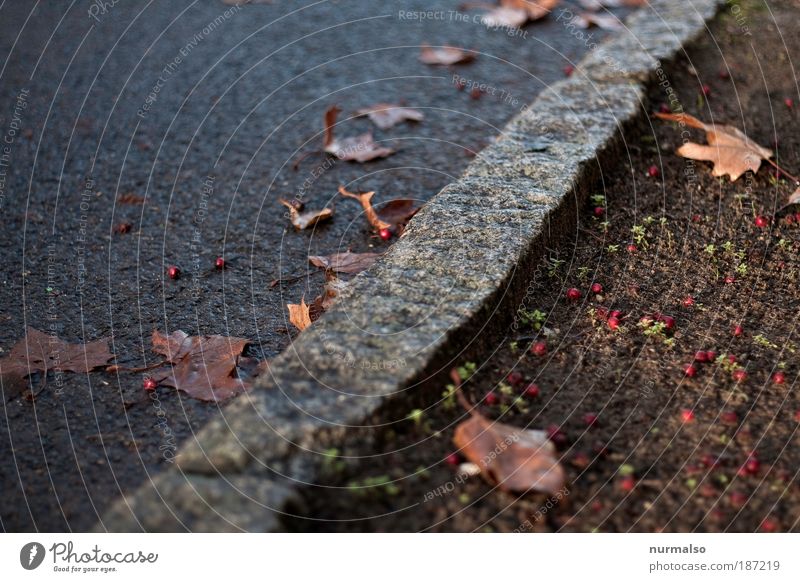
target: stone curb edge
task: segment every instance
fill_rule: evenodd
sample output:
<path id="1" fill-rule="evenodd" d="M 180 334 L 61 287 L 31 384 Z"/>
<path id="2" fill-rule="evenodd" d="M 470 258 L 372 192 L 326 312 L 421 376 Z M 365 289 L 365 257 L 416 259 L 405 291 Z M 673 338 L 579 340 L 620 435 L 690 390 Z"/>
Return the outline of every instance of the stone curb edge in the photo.
<path id="1" fill-rule="evenodd" d="M 627 19 L 626 30 L 595 49 L 579 63 L 572 77 L 546 88 L 528 109 L 510 121 L 497 141 L 479 154 L 459 180 L 445 187 L 417 214 L 404 235 L 372 269 L 356 277 L 331 311 L 300 335 L 272 364 L 271 376 L 261 387 L 233 403 L 180 450 L 177 465 L 113 504 L 94 528 L 98 531 L 278 531 L 286 529 L 282 518 L 302 509 L 299 488 L 312 483 L 328 447 L 353 436 L 363 443 L 373 432 L 368 428 L 400 418 L 413 406 L 431 405 L 439 395 L 448 369 L 478 349 L 481 335 L 504 327 L 525 293 L 524 287 L 548 243 L 574 226 L 579 205 L 621 144 L 621 129 L 641 119 L 647 87 L 661 66 L 704 32 L 723 0 L 652 0 Z"/>

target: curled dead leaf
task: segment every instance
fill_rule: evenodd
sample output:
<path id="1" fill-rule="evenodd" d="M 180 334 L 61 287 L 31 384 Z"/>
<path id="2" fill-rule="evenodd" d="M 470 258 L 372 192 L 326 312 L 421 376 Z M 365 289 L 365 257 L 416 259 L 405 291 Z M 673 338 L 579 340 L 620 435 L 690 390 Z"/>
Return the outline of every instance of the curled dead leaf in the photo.
<path id="1" fill-rule="evenodd" d="M 461 379 L 455 369 L 451 374 L 462 403 L 470 414 L 470 418 L 460 423 L 455 430 L 453 441 L 467 459 L 478 466 L 484 479 L 503 490 L 518 493 L 525 493 L 532 490 L 552 494 L 556 493 L 564 486 L 565 474 L 556 456 L 555 448 L 545 431 L 522 429 L 486 418 L 469 405 L 460 390 Z"/>
<path id="2" fill-rule="evenodd" d="M 375 210 L 371 201 L 375 193 L 374 191 L 359 193 L 350 192 L 343 185 L 338 188 L 340 195 L 358 200 L 370 225 L 376 230 L 389 229 L 401 231 L 409 220 L 420 210 L 411 199 L 395 199 L 381 206 L 379 211 Z"/>
<path id="3" fill-rule="evenodd" d="M 432 47 L 426 44 L 421 47 L 419 59 L 422 62 L 429 65 L 442 65 L 447 66 L 451 65 L 468 63 L 476 59 L 475 54 L 456 47 L 450 46 Z"/>
<path id="4" fill-rule="evenodd" d="M 303 297 L 300 304 L 287 304 L 287 308 L 289 312 L 289 320 L 298 330 L 302 331 L 309 327 L 312 323 L 309 307 L 305 302 Z"/>
<path id="5" fill-rule="evenodd" d="M 333 209 L 327 208 L 316 211 L 311 211 L 299 210 L 296 204 L 281 198 L 278 201 L 289 209 L 290 219 L 292 223 L 297 230 L 303 230 L 315 225 L 321 221 L 330 219 L 333 215 Z"/>
<path id="6" fill-rule="evenodd" d="M 309 262 L 315 266 L 336 272 L 350 274 L 355 274 L 367 269 L 372 266 L 377 259 L 381 256 L 380 253 L 352 253 L 348 251 L 343 253 L 337 253 L 325 256 L 309 256 Z"/>
<path id="7" fill-rule="evenodd" d="M 380 129 L 388 129 L 399 123 L 406 121 L 411 121 L 418 122 L 424 119 L 423 113 L 415 109 L 393 104 L 385 103 L 379 103 L 368 107 L 360 109 L 356 112 L 356 116 L 366 116 Z"/>
<path id="8" fill-rule="evenodd" d="M 714 166 L 712 174 L 719 177 L 729 174 L 731 181 L 735 181 L 748 170 L 756 173 L 759 169 L 763 160 L 769 160 L 773 155 L 772 151 L 755 143 L 736 127 L 725 125 L 707 124 L 688 114 L 655 113 L 656 117 L 664 120 L 673 121 L 695 128 L 704 130 L 709 145 L 705 145 L 689 142 L 681 146 L 677 151 L 678 155 L 691 159 L 712 162 Z"/>
<path id="9" fill-rule="evenodd" d="M 384 158 L 394 153 L 393 149 L 379 145 L 375 142 L 371 133 L 367 133 L 352 137 L 337 139 L 334 135 L 334 127 L 339 113 L 341 109 L 336 106 L 332 106 L 326 110 L 324 118 L 325 128 L 323 148 L 326 153 L 334 155 L 342 160 L 363 163 L 378 158 Z"/>

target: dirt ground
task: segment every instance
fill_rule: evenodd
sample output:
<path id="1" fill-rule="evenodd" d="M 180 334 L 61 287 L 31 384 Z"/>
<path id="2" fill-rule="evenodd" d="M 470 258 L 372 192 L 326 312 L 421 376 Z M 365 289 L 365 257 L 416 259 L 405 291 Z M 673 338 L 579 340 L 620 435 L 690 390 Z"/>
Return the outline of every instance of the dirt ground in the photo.
<path id="1" fill-rule="evenodd" d="M 292 522 L 296 529 L 343 531 L 562 531 L 573 532 L 800 531 L 800 399 L 797 394 L 800 249 L 800 205 L 778 212 L 795 187 L 768 164 L 734 182 L 712 177 L 710 163 L 684 160 L 673 153 L 684 142 L 678 125 L 650 118 L 625 135 L 628 158 L 604 171 L 603 179 L 582 209 L 579 230 L 539 267 L 512 333 L 498 342 L 496 351 L 472 358 L 477 368 L 464 389 L 485 415 L 516 426 L 550 431 L 567 474 L 565 490 L 550 498 L 540 494 L 518 496 L 498 491 L 476 476 L 464 480 L 451 460 L 453 429 L 465 414 L 444 399 L 382 434 L 380 450 L 362 451 L 357 446 L 331 453 L 325 486 L 308 490 L 309 518 Z M 776 151 L 778 164 L 793 175 L 800 174 L 799 94 L 794 64 L 800 56 L 797 3 L 771 0 L 726 6 L 706 37 L 665 74 L 665 82 L 650 91 L 650 111 L 680 108 L 704 120 L 736 125 L 757 142 Z M 334 458 L 372 453 L 360 464 Z M 545 341 L 546 355 L 534 355 L 529 348 Z M 704 143 L 703 133 L 691 129 L 691 140 Z M 566 298 L 572 287 L 582 292 L 579 300 Z M 678 98 L 670 100 L 667 88 L 673 88 Z"/>

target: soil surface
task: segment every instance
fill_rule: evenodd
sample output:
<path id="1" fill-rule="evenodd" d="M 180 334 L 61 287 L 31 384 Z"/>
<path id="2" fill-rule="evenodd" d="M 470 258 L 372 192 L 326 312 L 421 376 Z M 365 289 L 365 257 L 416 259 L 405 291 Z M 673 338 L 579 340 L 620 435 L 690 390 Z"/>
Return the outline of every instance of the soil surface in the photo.
<path id="1" fill-rule="evenodd" d="M 336 196 L 337 185 L 375 190 L 378 202 L 404 196 L 424 202 L 455 177 L 508 120 L 608 33 L 597 29 L 577 37 L 554 17 L 513 32 L 489 29 L 474 19 L 480 11 L 457 12 L 458 1 L 407 1 L 400 9 L 362 0 L 316 3 L 304 8 L 280 2 L 233 7 L 220 1 L 185 1 L 157 3 L 135 1 L 62 5 L 7 2 L 0 7 L 0 132 L 12 141 L 2 154 L 0 261 L 0 348 L 7 352 L 31 326 L 76 343 L 111 337 L 119 363 L 132 368 L 154 363 L 149 337 L 153 329 L 252 338 L 248 354 L 262 359 L 277 355 L 291 340 L 285 304 L 319 294 L 324 276 L 307 265 L 307 255 L 386 249 L 370 230 L 357 203 Z M 36 400 L 4 396 L 0 427 L 0 524 L 4 530 L 87 530 L 111 501 L 169 465 L 172 452 L 220 409 L 162 388 L 150 398 L 143 393 L 141 374 L 96 374 L 51 376 Z M 343 137 L 373 131 L 376 141 L 398 150 L 392 157 L 362 165 L 342 162 L 320 154 L 323 112 L 334 103 L 344 108 L 336 134 Z M 424 121 L 379 131 L 365 118 L 352 118 L 356 109 L 382 102 L 402 102 L 425 113 Z M 335 219 L 312 231 L 295 233 L 278 198 L 300 198 L 311 210 L 335 205 Z M 448 68 L 427 66 L 417 60 L 422 43 L 458 45 L 477 52 L 475 62 Z M 170 265 L 180 266 L 183 276 L 173 281 L 165 275 Z M 296 275 L 301 277 L 271 288 L 270 281 Z M 225 256 L 226 270 L 214 270 L 217 256 Z M 465 78 L 466 88 L 452 81 L 455 73 Z M 294 162 L 307 151 L 313 152 L 294 169 Z"/>
<path id="2" fill-rule="evenodd" d="M 477 368 L 463 389 L 484 415 L 512 425 L 549 431 L 566 473 L 566 489 L 551 497 L 541 494 L 515 495 L 499 491 L 477 476 L 464 478 L 452 461 L 454 426 L 466 418 L 463 410 L 443 400 L 383 433 L 371 459 L 357 464 L 334 458 L 367 454 L 356 445 L 332 453 L 324 485 L 308 491 L 309 519 L 297 519 L 291 527 L 301 530 L 362 531 L 562 531 L 575 532 L 800 531 L 800 399 L 797 395 L 800 219 L 798 206 L 778 212 L 794 189 L 792 181 L 777 175 L 768 164 L 734 182 L 713 177 L 710 163 L 685 160 L 674 153 L 686 137 L 705 144 L 703 132 L 682 136 L 679 125 L 649 118 L 625 135 L 627 159 L 603 171 L 603 179 L 582 210 L 575 238 L 552 250 L 531 281 L 528 296 L 509 335 L 497 341 L 495 351 L 468 356 Z M 777 162 L 792 174 L 800 174 L 800 140 L 795 63 L 800 56 L 796 2 L 770 0 L 729 5 L 711 27 L 711 33 L 680 60 L 650 92 L 650 111 L 667 106 L 712 122 L 734 124 L 759 143 L 777 150 Z M 544 341 L 546 354 L 534 355 L 530 347 Z M 571 288 L 580 290 L 580 299 L 567 299 Z"/>

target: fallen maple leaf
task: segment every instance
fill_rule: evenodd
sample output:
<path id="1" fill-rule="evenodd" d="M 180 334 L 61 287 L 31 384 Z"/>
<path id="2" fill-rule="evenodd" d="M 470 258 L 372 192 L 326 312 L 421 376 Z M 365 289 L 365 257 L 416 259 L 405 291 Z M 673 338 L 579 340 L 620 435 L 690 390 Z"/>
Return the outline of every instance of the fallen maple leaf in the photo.
<path id="1" fill-rule="evenodd" d="M 601 14 L 584 12 L 577 15 L 571 20 L 571 24 L 573 24 L 579 28 L 586 29 L 596 26 L 602 29 L 612 31 L 619 30 L 623 28 L 621 21 L 617 17 L 612 14 Z"/>
<path id="2" fill-rule="evenodd" d="M 770 161 L 774 153 L 750 140 L 745 134 L 735 127 L 726 125 L 707 124 L 688 114 L 682 113 L 675 114 L 665 113 L 655 113 L 656 117 L 664 120 L 673 121 L 704 130 L 709 145 L 704 145 L 691 142 L 686 143 L 677 150 L 678 155 L 690 159 L 713 162 L 714 166 L 712 174 L 718 176 L 730 175 L 731 181 L 735 181 L 748 170 L 756 173 L 760 167 L 762 160 Z"/>
<path id="3" fill-rule="evenodd" d="M 372 205 L 371 200 L 375 193 L 374 191 L 362 193 L 356 193 L 346 190 L 344 186 L 340 186 L 338 190 L 341 195 L 358 200 L 362 206 L 366 217 L 370 225 L 376 230 L 387 229 L 402 230 L 407 222 L 418 212 L 419 208 L 414 205 L 414 201 L 410 199 L 396 199 L 388 202 L 380 207 L 379 211 L 375 210 Z"/>
<path id="4" fill-rule="evenodd" d="M 203 336 L 190 336 L 182 331 L 178 330 L 169 335 L 162 334 L 154 330 L 152 336 L 152 350 L 165 358 L 165 366 L 157 368 L 150 373 L 150 377 L 159 384 L 173 387 L 184 392 L 194 398 L 204 401 L 222 401 L 245 391 L 249 386 L 237 375 L 237 365 L 244 348 L 251 340 L 240 338 L 215 335 Z"/>
<path id="5" fill-rule="evenodd" d="M 415 109 L 393 104 L 385 103 L 379 103 L 369 107 L 363 108 L 356 111 L 356 116 L 366 116 L 379 128 L 384 130 L 404 121 L 413 121 L 418 122 L 424 119 L 423 113 Z"/>
<path id="6" fill-rule="evenodd" d="M 289 312 L 289 320 L 298 330 L 303 331 L 312 324 L 309 307 L 305 302 L 303 297 L 300 304 L 286 304 Z"/>
<path id="7" fill-rule="evenodd" d="M 349 274 L 355 274 L 369 268 L 381 256 L 380 253 L 352 253 L 348 251 L 343 253 L 336 253 L 332 255 L 324 256 L 309 256 L 309 262 L 318 267 L 337 272 Z"/>
<path id="8" fill-rule="evenodd" d="M 323 148 L 325 152 L 336 156 L 342 160 L 363 163 L 378 158 L 384 158 L 394 153 L 393 149 L 379 145 L 375 142 L 371 133 L 367 133 L 352 137 L 338 139 L 334 137 L 334 128 L 340 108 L 334 105 L 326 110 L 324 120 L 325 128 Z"/>
<path id="9" fill-rule="evenodd" d="M 73 344 L 67 343 L 55 336 L 28 327 L 24 338 L 20 339 L 11 349 L 7 357 L 0 359 L 0 372 L 4 385 L 11 386 L 11 394 L 6 394 L 7 398 L 12 397 L 26 388 L 27 384 L 23 380 L 34 373 L 51 371 L 81 373 L 87 373 L 96 368 L 105 366 L 114 356 L 110 351 L 108 337 L 84 344 Z"/>
<path id="10" fill-rule="evenodd" d="M 418 59 L 422 62 L 429 65 L 443 65 L 447 66 L 457 64 L 462 64 L 470 62 L 475 59 L 475 54 L 456 47 L 449 46 L 433 47 L 425 44 L 420 47 L 422 48 Z"/>
<path id="11" fill-rule="evenodd" d="M 278 201 L 289 209 L 290 219 L 295 228 L 299 230 L 303 230 L 312 226 L 321 221 L 329 219 L 333 216 L 333 209 L 327 208 L 316 211 L 307 211 L 303 210 L 303 206 L 286 200 L 282 198 Z"/>
<path id="12" fill-rule="evenodd" d="M 523 493 L 533 490 L 555 495 L 564 485 L 564 472 L 556 457 L 555 448 L 545 431 L 522 429 L 486 418 L 467 402 L 460 390 L 461 378 L 455 370 L 451 374 L 460 400 L 470 415 L 469 419 L 460 423 L 455 430 L 453 441 L 467 459 L 478 466 L 484 479 L 505 491 Z"/>

